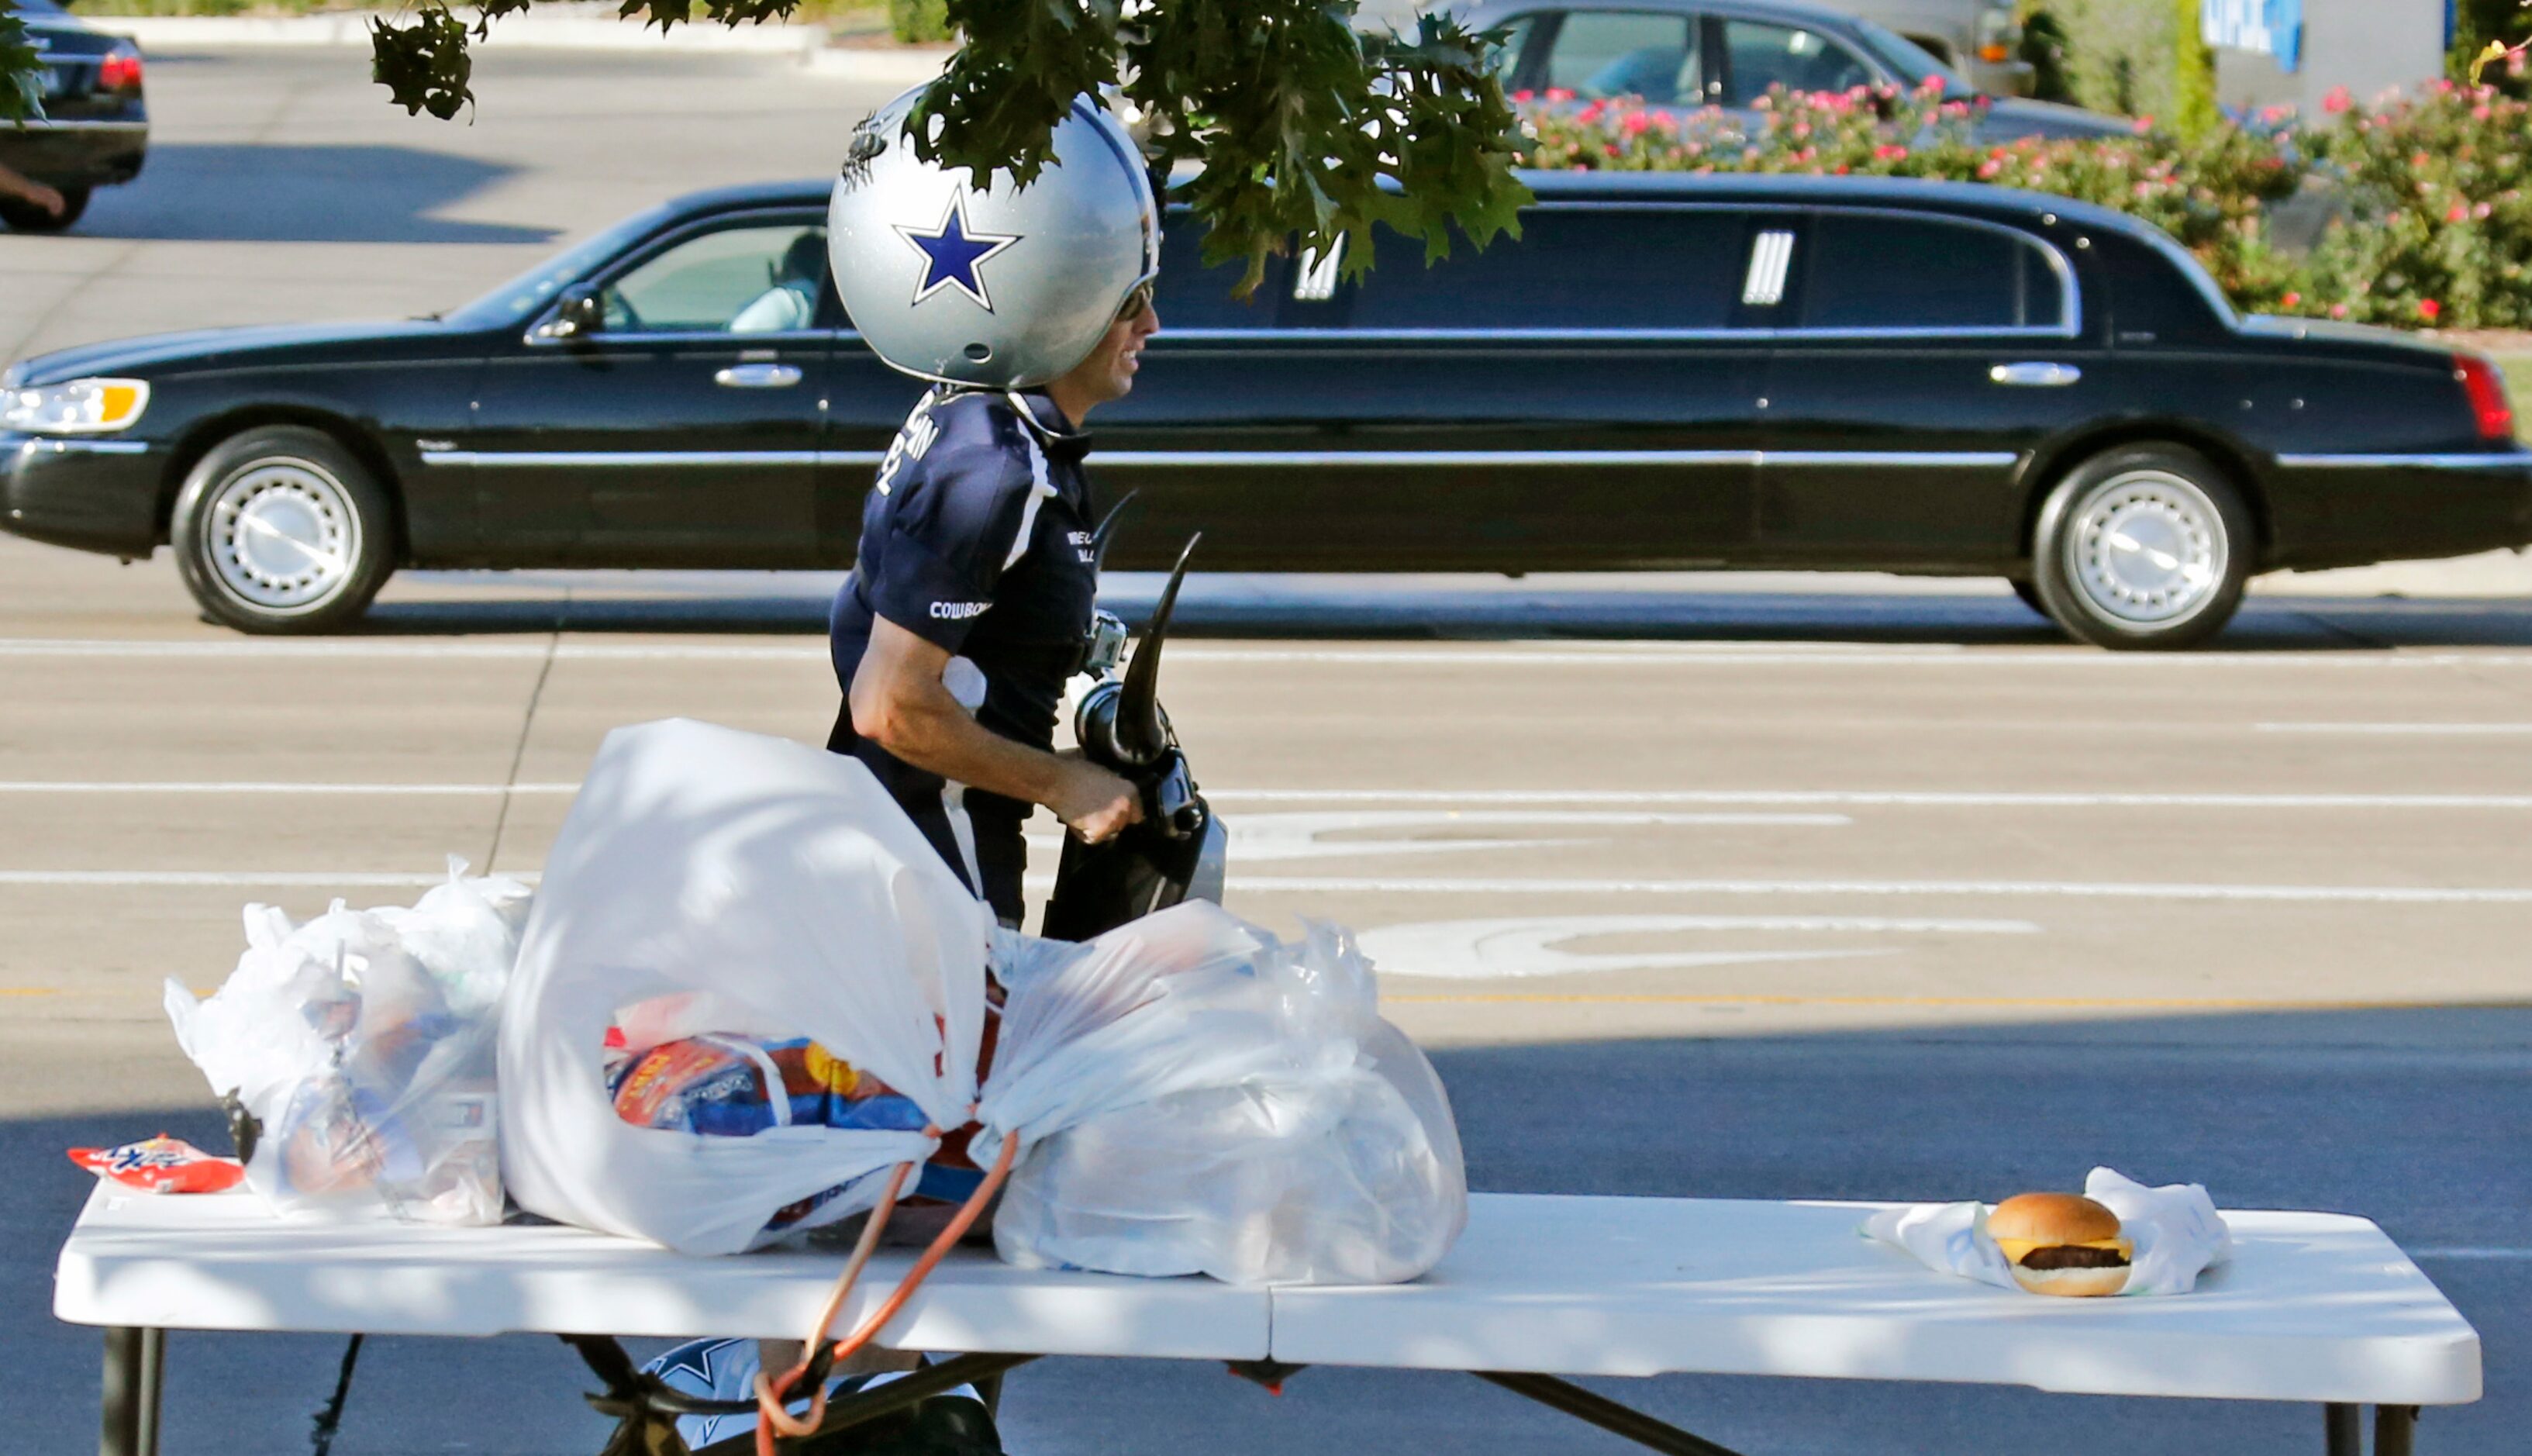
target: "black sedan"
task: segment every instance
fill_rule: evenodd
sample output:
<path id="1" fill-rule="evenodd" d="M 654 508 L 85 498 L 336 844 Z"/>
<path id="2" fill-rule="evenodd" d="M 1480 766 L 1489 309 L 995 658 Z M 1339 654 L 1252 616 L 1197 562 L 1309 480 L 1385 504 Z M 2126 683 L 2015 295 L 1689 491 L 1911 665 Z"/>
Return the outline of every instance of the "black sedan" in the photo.
<path id="1" fill-rule="evenodd" d="M 2255 571 L 2451 554 L 2532 542 L 2532 456 L 2515 442 L 2502 379 L 2482 356 L 2384 331 L 2236 317 L 2199 266 L 2162 234 L 2106 210 L 1996 188 L 1879 180 L 1548 173 L 1521 237 L 1425 268 L 1419 247 L 1386 235 L 1367 280 L 1340 281 L 1334 260 L 1273 262 L 1252 303 L 1231 297 L 1232 271 L 1199 266 L 1196 230 L 1175 214 L 1165 235 L 1161 322 L 1133 394 L 1101 414 L 1094 466 L 1108 493 L 1140 490 L 1143 516 L 1115 564 L 1151 567 L 1193 528 L 1219 570 L 1867 569 L 2007 577 L 2073 634 L 2110 646 L 2178 646 L 2219 629 Z M 134 557 L 168 544 L 209 614 L 249 631 L 317 631 L 352 619 L 396 566 L 839 567 L 850 560 L 861 495 L 919 385 L 886 369 L 849 332 L 820 262 L 825 186 L 811 183 L 705 193 L 632 219 L 445 318 L 378 325 L 216 330 L 94 345 L 25 361 L 0 374 L 0 525 L 27 537 Z"/>
<path id="2" fill-rule="evenodd" d="M 19 0 L 17 7 L 43 65 L 38 97 L 43 115 L 20 127 L 0 124 L 0 164 L 60 191 L 65 204 L 58 214 L 15 199 L 0 199 L 0 221 L 19 232 L 51 232 L 72 226 L 86 209 L 94 187 L 130 182 L 144 167 L 148 137 L 142 53 L 131 40 L 105 33 L 66 14 L 51 0 Z"/>
<path id="3" fill-rule="evenodd" d="M 1872 21 L 1802 0 L 1480 0 L 1462 17 L 1473 29 L 1509 31 L 1502 61 L 1507 91 L 1588 101 L 1629 95 L 1656 108 L 1693 109 L 1713 106 L 1755 121 L 1757 103 L 1775 87 L 1797 92 L 1843 92 L 1859 87 L 1913 88 L 1939 78 L 1949 96 L 1976 96 L 1975 87 L 1939 57 Z M 2128 136 L 2133 123 L 2067 105 L 2010 97 L 1990 97 L 1975 127 L 1975 138 L 1985 146 L 2028 138 L 2078 139 Z"/>

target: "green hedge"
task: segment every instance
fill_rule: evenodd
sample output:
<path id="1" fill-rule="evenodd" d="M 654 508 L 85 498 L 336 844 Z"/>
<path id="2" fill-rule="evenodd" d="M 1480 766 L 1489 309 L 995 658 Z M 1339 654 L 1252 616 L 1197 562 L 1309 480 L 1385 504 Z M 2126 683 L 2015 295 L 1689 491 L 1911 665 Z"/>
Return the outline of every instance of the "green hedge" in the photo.
<path id="1" fill-rule="evenodd" d="M 1840 94 L 1769 96 L 1753 126 L 1715 109 L 1673 114 L 1626 102 L 1595 102 L 1578 109 L 1560 93 L 1523 113 L 1528 164 L 1551 168 L 1880 175 L 1989 183 L 2071 197 L 2152 221 L 2190 248 L 2241 308 L 2417 327 L 2532 328 L 2532 108 L 2494 89 L 2440 82 L 2376 111 L 2334 93 L 2324 117 L 2301 127 L 2273 112 L 2247 125 L 2221 119 L 2191 141 L 2140 120 L 2132 137 L 1980 146 L 1971 137 L 1982 101 L 1946 98 L 1936 87 L 1911 94 L 1862 89 Z M 2288 250 L 2277 238 L 2276 205 L 2291 198 L 2333 218 L 2309 250 Z"/>
<path id="2" fill-rule="evenodd" d="M 892 32 L 898 41 L 910 43 L 944 42 L 950 39 L 952 32 L 948 20 L 945 0 L 887 0 Z"/>

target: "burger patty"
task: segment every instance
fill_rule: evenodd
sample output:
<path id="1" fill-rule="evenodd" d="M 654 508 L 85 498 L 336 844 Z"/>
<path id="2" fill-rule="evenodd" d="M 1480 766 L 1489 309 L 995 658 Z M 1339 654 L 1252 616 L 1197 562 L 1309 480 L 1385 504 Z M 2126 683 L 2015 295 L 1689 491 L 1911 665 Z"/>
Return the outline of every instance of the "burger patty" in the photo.
<path id="1" fill-rule="evenodd" d="M 2111 1268 L 2129 1266 L 2129 1258 L 2115 1250 L 2060 1246 L 2034 1250 L 2020 1261 L 2022 1267 L 2037 1270 L 2056 1270 L 2080 1268 Z"/>

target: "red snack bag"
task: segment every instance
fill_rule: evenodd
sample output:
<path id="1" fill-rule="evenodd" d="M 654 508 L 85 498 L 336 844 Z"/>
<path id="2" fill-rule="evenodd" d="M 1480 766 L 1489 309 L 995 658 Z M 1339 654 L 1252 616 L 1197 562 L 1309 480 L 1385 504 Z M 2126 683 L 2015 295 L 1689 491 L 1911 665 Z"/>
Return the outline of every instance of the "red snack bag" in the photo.
<path id="1" fill-rule="evenodd" d="M 215 1193 L 234 1188 L 244 1177 L 243 1165 L 236 1159 L 207 1154 L 180 1139 L 162 1134 L 151 1138 L 110 1149 L 69 1148 L 70 1160 L 101 1177 L 145 1192 L 179 1194 Z"/>

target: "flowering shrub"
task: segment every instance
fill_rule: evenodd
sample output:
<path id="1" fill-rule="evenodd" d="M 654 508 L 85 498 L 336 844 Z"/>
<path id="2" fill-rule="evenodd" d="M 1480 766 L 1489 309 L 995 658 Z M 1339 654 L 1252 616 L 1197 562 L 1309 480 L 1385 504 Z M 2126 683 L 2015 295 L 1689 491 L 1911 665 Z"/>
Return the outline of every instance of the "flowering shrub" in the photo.
<path id="1" fill-rule="evenodd" d="M 2297 312 L 2407 326 L 2532 327 L 2532 106 L 2495 90 L 2439 81 L 2416 95 L 2371 111 L 2333 95 L 2334 123 L 2312 134 L 2317 165 L 2343 192 L 2349 216 L 2327 233 L 2308 263 L 2312 286 Z"/>
<path id="2" fill-rule="evenodd" d="M 2216 128 L 2188 145 L 2141 120 L 2132 137 L 1979 144 L 1974 133 L 1985 103 L 1948 96 L 1932 82 L 1915 92 L 1876 89 L 1762 98 L 1755 121 L 1715 108 L 1675 112 L 1613 99 L 1576 107 L 1570 95 L 1552 92 L 1523 113 L 1530 165 L 1547 168 L 1874 175 L 1990 183 L 2058 195 L 2117 209 L 2158 226 L 2193 252 L 2240 307 L 2414 326 L 2532 326 L 2532 107 L 2487 89 L 2445 85 L 2372 112 L 2335 95 L 2320 125 L 2293 129 L 2275 112 Z M 2305 259 L 2286 256 L 2272 236 L 2270 207 L 2311 185 L 2334 191 L 2346 210 Z"/>

